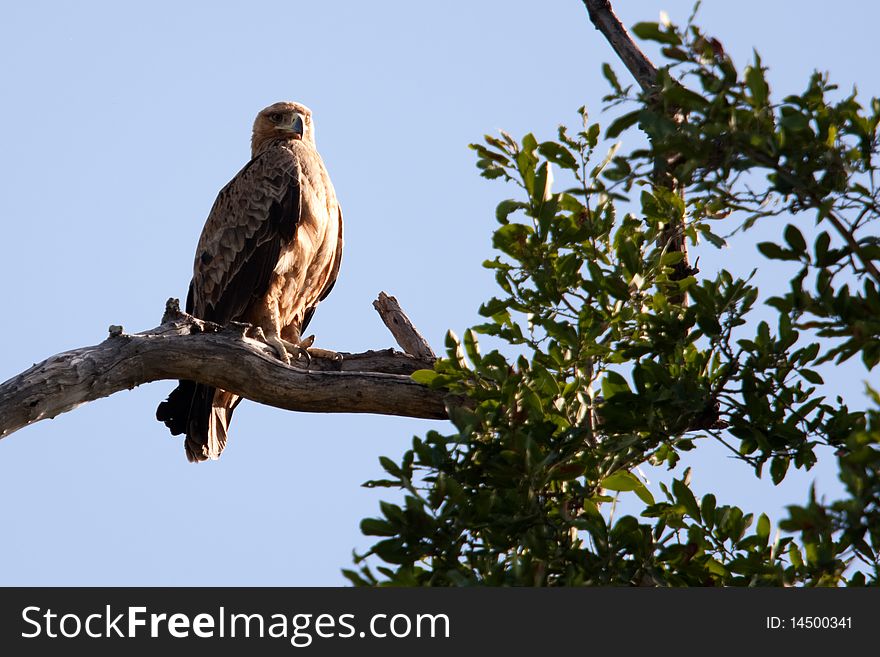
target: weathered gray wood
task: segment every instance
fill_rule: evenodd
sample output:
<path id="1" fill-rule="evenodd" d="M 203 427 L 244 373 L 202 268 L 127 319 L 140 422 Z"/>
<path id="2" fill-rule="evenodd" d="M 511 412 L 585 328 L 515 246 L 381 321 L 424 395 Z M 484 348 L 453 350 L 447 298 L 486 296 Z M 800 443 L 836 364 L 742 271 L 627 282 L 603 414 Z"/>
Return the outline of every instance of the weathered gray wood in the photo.
<path id="1" fill-rule="evenodd" d="M 371 413 L 435 419 L 447 418 L 445 395 L 414 382 L 409 376 L 414 370 L 432 367 L 433 359 L 422 359 L 390 350 L 341 355 L 341 360 L 313 355 L 308 367 L 301 361 L 292 367 L 280 362 L 269 346 L 245 336 L 245 325 L 234 325 L 222 329 L 180 312 L 175 300 L 170 300 L 161 326 L 135 335 L 125 334 L 120 326 L 111 326 L 109 338 L 99 344 L 57 354 L 0 384 L 0 439 L 32 423 L 70 411 L 80 405 L 149 382 L 165 379 L 188 379 L 231 391 L 257 402 L 295 411 L 318 412 Z"/>
<path id="2" fill-rule="evenodd" d="M 433 360 L 437 357 L 428 343 L 415 327 L 403 311 L 395 297 L 380 292 L 377 300 L 373 302 L 373 305 L 401 348 L 408 354 L 417 358 L 429 360 Z"/>

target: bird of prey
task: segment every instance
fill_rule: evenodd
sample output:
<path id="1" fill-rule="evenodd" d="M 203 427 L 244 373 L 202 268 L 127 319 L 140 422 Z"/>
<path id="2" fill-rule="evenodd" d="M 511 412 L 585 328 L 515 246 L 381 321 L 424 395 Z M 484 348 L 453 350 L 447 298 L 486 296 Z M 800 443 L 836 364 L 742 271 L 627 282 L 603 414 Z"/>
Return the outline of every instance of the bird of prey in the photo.
<path id="1" fill-rule="evenodd" d="M 247 323 L 259 330 L 281 359 L 289 364 L 291 352 L 300 352 L 309 345 L 301 338 L 318 304 L 330 293 L 339 272 L 343 240 L 342 216 L 331 181 L 315 145 L 312 111 L 297 102 L 278 102 L 260 111 L 253 125 L 252 158 L 220 192 L 207 218 L 198 243 L 186 306 L 187 313 L 222 325 L 233 321 Z M 186 434 L 185 451 L 191 463 L 218 458 L 226 444 L 230 420 L 240 397 L 232 393 L 190 381 L 183 381 L 157 409 L 157 419 L 165 423 L 173 435 Z"/>

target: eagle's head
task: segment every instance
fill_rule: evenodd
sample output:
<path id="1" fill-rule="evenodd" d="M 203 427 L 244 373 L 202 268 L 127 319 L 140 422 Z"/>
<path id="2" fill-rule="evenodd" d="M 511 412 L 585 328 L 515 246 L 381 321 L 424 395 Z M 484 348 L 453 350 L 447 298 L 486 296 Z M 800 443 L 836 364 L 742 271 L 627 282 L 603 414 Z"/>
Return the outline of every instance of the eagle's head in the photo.
<path id="1" fill-rule="evenodd" d="M 260 111 L 254 122 L 252 140 L 252 155 L 256 155 L 267 142 L 280 139 L 289 141 L 301 140 L 314 146 L 314 130 L 312 120 L 311 110 L 303 105 L 295 102 L 282 101 L 273 104 Z"/>

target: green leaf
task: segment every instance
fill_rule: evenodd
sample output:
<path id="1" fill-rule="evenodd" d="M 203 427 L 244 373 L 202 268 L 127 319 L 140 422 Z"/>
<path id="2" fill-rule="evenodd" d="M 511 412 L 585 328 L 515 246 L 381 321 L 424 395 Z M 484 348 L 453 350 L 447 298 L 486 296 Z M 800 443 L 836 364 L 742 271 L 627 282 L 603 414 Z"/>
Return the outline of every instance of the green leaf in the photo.
<path id="1" fill-rule="evenodd" d="M 790 224 L 785 227 L 784 236 L 785 240 L 793 250 L 799 254 L 805 253 L 807 248 L 806 242 L 802 234 L 798 228 Z"/>
<path id="2" fill-rule="evenodd" d="M 608 81 L 614 90 L 619 94 L 624 93 L 618 79 L 614 71 L 608 63 L 603 63 L 602 67 L 602 71 L 603 75 Z"/>
<path id="3" fill-rule="evenodd" d="M 628 471 L 624 470 L 620 470 L 601 480 L 601 486 L 610 490 L 619 491 L 632 491 L 643 485 L 637 477 Z"/>
<path id="4" fill-rule="evenodd" d="M 533 227 L 517 223 L 502 225 L 493 235 L 493 245 L 500 250 L 516 258 L 522 255 L 525 242 L 534 232 Z"/>
<path id="5" fill-rule="evenodd" d="M 772 480 L 775 485 L 777 485 L 782 482 L 786 475 L 789 466 L 790 460 L 787 456 L 776 456 L 771 460 L 770 471 Z"/>
<path id="6" fill-rule="evenodd" d="M 422 369 L 416 371 L 411 374 L 411 379 L 417 383 L 428 386 L 437 378 L 438 374 L 435 370 Z"/>
<path id="7" fill-rule="evenodd" d="M 809 118 L 793 108 L 789 107 L 783 107 L 781 111 L 782 115 L 779 122 L 780 126 L 793 132 L 800 132 L 809 129 Z"/>
<path id="8" fill-rule="evenodd" d="M 669 59 L 680 61 L 685 61 L 689 59 L 688 53 L 680 48 L 672 46 L 668 46 L 661 49 L 662 54 Z"/>
<path id="9" fill-rule="evenodd" d="M 730 576 L 730 572 L 722 563 L 711 557 L 709 557 L 706 562 L 705 567 L 711 573 L 723 578 L 726 578 Z"/>
<path id="10" fill-rule="evenodd" d="M 769 518 L 766 514 L 762 513 L 759 517 L 756 529 L 756 535 L 761 539 L 762 543 L 766 546 L 768 542 L 771 527 Z"/>
<path id="11" fill-rule="evenodd" d="M 538 152 L 542 155 L 549 161 L 561 167 L 576 171 L 579 168 L 578 161 L 568 149 L 556 142 L 548 141 L 541 143 L 538 147 Z"/>
<path id="12" fill-rule="evenodd" d="M 754 54 L 755 61 L 754 65 L 746 68 L 744 73 L 746 84 L 752 96 L 752 104 L 756 107 L 764 107 L 767 103 L 769 92 L 769 88 L 765 78 L 759 55 L 756 51 Z"/>
<path id="13" fill-rule="evenodd" d="M 673 84 L 666 92 L 666 98 L 670 101 L 686 111 L 703 111 L 709 104 L 708 100 L 704 97 L 694 92 L 679 84 Z"/>
<path id="14" fill-rule="evenodd" d="M 528 387 L 523 387 L 519 393 L 518 398 L 523 408 L 527 410 L 533 418 L 537 418 L 541 416 L 544 410 L 541 398 L 535 391 Z"/>
<path id="15" fill-rule="evenodd" d="M 380 463 L 384 470 L 390 474 L 394 476 L 401 477 L 403 473 L 399 466 L 393 460 L 389 458 L 384 456 L 380 456 L 379 459 Z"/>
<path id="16" fill-rule="evenodd" d="M 777 244 L 772 242 L 761 242 L 756 246 L 761 254 L 770 259 L 779 260 L 798 260 L 799 258 L 798 254 L 792 251 L 783 248 Z"/>
<path id="17" fill-rule="evenodd" d="M 508 224 L 508 216 L 517 210 L 528 210 L 530 206 L 526 203 L 509 199 L 503 201 L 497 205 L 496 212 L 496 218 L 499 223 L 504 224 Z"/>
<path id="18" fill-rule="evenodd" d="M 402 483 L 398 480 L 379 479 L 377 480 L 370 480 L 365 482 L 360 486 L 367 488 L 374 488 L 378 487 L 391 488 L 400 488 Z"/>
<path id="19" fill-rule="evenodd" d="M 482 171 L 480 175 L 485 178 L 489 179 L 493 179 L 498 178 L 505 175 L 505 171 L 499 167 L 493 167 L 491 168 L 487 168 Z"/>
<path id="20" fill-rule="evenodd" d="M 478 340 L 474 331 L 468 328 L 463 335 L 463 344 L 467 355 L 471 362 L 478 366 L 481 361 L 481 357 Z"/>
<path id="21" fill-rule="evenodd" d="M 636 124 L 639 120 L 641 114 L 641 110 L 636 110 L 620 117 L 613 121 L 606 130 L 606 137 L 610 139 L 616 138 L 618 136 L 627 129 Z"/>
<path id="22" fill-rule="evenodd" d="M 633 490 L 633 491 L 638 497 L 643 503 L 650 505 L 655 504 L 654 497 L 644 484 Z"/>
<path id="23" fill-rule="evenodd" d="M 376 543 L 372 548 L 377 556 L 387 562 L 393 564 L 401 564 L 405 563 L 406 555 L 402 545 L 402 539 L 398 538 L 389 538 Z"/>
<path id="24" fill-rule="evenodd" d="M 653 496 L 647 488 L 643 485 L 633 490 L 633 492 L 646 504 L 651 505 L 655 504 L 655 500 Z"/>
<path id="25" fill-rule="evenodd" d="M 683 505 L 690 516 L 699 522 L 701 519 L 701 514 L 699 506 L 693 493 L 687 485 L 681 480 L 677 479 L 673 479 L 672 489 L 677 501 Z"/>
<path id="26" fill-rule="evenodd" d="M 355 586 L 373 586 L 375 582 L 363 577 L 358 573 L 350 569 L 342 569 L 342 574 Z"/>
<path id="27" fill-rule="evenodd" d="M 501 300 L 496 297 L 492 297 L 490 300 L 481 305 L 479 312 L 482 317 L 494 317 L 500 313 L 504 313 L 507 309 L 508 305 L 508 301 Z"/>
<path id="28" fill-rule="evenodd" d="M 814 248 L 816 264 L 820 267 L 823 267 L 831 263 L 825 259 L 828 255 L 831 238 L 827 232 L 823 231 L 817 236 Z"/>
<path id="29" fill-rule="evenodd" d="M 710 527 L 714 526 L 716 503 L 716 497 L 711 493 L 704 496 L 700 505 L 701 515 L 706 524 Z"/>
<path id="30" fill-rule="evenodd" d="M 603 379 L 601 385 L 603 394 L 606 399 L 610 399 L 617 394 L 624 393 L 632 393 L 626 379 L 616 372 L 609 371 Z"/>
<path id="31" fill-rule="evenodd" d="M 612 160 L 620 146 L 620 143 L 616 143 L 611 146 L 603 160 L 591 170 L 590 175 L 591 178 L 596 178 Z"/>
<path id="32" fill-rule="evenodd" d="M 820 385 L 824 384 L 824 380 L 819 373 L 813 370 L 807 369 L 800 369 L 799 372 L 804 379 L 811 383 L 815 385 Z"/>
<path id="33" fill-rule="evenodd" d="M 666 31 L 662 30 L 659 24 L 655 22 L 640 22 L 632 27 L 632 32 L 641 39 L 653 41 L 674 46 L 682 45 L 681 39 L 676 33 L 670 30 Z"/>
<path id="34" fill-rule="evenodd" d="M 726 246 L 727 242 L 721 237 L 714 234 L 707 226 L 704 230 L 701 226 L 701 233 L 704 238 L 711 244 L 717 248 L 722 248 Z"/>
<path id="35" fill-rule="evenodd" d="M 618 245 L 618 256 L 629 274 L 632 275 L 640 272 L 641 268 L 641 260 L 640 255 L 634 243 L 628 239 L 623 239 Z"/>
<path id="36" fill-rule="evenodd" d="M 683 260 L 685 256 L 684 252 L 677 251 L 672 252 L 663 253 L 660 259 L 660 264 L 663 266 L 671 266 L 677 264 Z"/>
<path id="37" fill-rule="evenodd" d="M 372 518 L 366 518 L 361 521 L 360 526 L 361 531 L 364 535 L 371 536 L 395 536 L 398 530 L 388 522 L 383 520 Z"/>
<path id="38" fill-rule="evenodd" d="M 633 491 L 644 502 L 649 505 L 656 504 L 653 496 L 638 477 L 627 471 L 620 470 L 603 479 L 600 483 L 601 487 L 611 490 L 623 492 Z"/>
<path id="39" fill-rule="evenodd" d="M 644 110 L 640 112 L 640 124 L 643 130 L 653 139 L 664 139 L 675 133 L 678 128 L 677 124 L 663 112 Z"/>

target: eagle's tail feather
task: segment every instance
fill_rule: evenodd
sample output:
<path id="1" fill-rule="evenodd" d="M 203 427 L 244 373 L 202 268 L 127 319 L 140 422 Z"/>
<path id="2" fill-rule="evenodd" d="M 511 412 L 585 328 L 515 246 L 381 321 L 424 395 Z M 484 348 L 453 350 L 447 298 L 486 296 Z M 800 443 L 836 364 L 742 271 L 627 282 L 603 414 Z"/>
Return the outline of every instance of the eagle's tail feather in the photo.
<path id="1" fill-rule="evenodd" d="M 179 435 L 186 432 L 189 417 L 195 394 L 196 384 L 191 381 L 179 381 L 178 386 L 170 393 L 169 397 L 158 406 L 156 412 L 156 418 L 167 426 L 172 435 Z"/>
<path id="2" fill-rule="evenodd" d="M 240 399 L 237 395 L 189 381 L 181 381 L 178 386 L 157 409 L 157 419 L 165 423 L 173 435 L 186 434 L 185 447 L 187 457 L 190 462 L 197 462 L 217 459 L 225 447 L 232 414 Z"/>
<path id="3" fill-rule="evenodd" d="M 207 420 L 207 429 L 204 442 L 198 437 L 192 435 L 188 436 L 186 443 L 187 454 L 191 461 L 212 460 L 217 460 L 226 446 L 229 426 L 235 408 L 240 400 L 239 396 L 222 390 L 210 389 L 214 392 Z"/>

